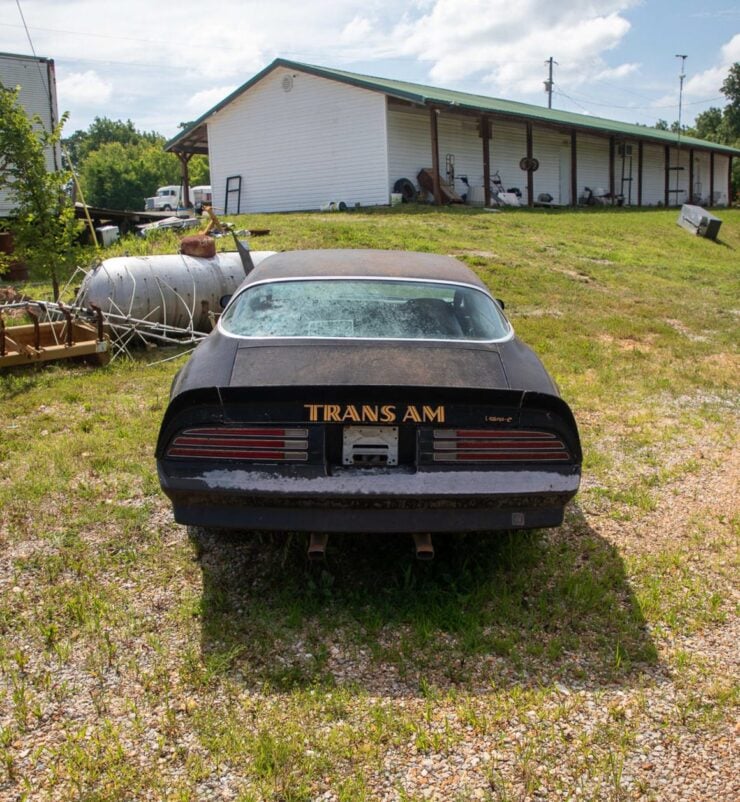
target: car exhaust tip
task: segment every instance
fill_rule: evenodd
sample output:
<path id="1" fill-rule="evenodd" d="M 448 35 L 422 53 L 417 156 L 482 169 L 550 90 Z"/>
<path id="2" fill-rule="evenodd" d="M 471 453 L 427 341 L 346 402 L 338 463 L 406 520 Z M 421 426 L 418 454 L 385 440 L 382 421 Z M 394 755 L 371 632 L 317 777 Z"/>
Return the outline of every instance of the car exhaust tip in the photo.
<path id="1" fill-rule="evenodd" d="M 414 533 L 413 537 L 414 541 L 416 557 L 419 560 L 423 560 L 428 561 L 434 559 L 435 554 L 431 534 L 427 533 Z"/>
<path id="2" fill-rule="evenodd" d="M 328 541 L 328 534 L 324 533 L 311 533 L 307 554 L 309 560 L 316 561 L 324 559 L 325 557 L 326 546 Z"/>

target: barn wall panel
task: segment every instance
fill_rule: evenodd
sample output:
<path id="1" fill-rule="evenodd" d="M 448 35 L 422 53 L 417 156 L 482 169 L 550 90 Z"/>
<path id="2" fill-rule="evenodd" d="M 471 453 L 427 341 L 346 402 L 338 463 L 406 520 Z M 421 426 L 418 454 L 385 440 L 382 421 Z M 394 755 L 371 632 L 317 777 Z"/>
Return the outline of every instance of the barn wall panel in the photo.
<path id="1" fill-rule="evenodd" d="M 709 153 L 702 151 L 694 151 L 693 196 L 694 200 L 697 204 L 705 206 L 709 204 L 710 160 Z"/>
<path id="2" fill-rule="evenodd" d="M 714 205 L 727 205 L 728 201 L 728 179 L 729 157 L 721 154 L 715 154 L 714 163 L 714 195 L 713 199 Z"/>
<path id="3" fill-rule="evenodd" d="M 57 120 L 56 89 L 53 66 L 49 62 L 34 58 L 9 55 L 0 55 L 0 82 L 8 88 L 21 87 L 19 99 L 22 106 L 30 116 L 38 115 L 47 131 L 52 129 Z M 7 190 L 0 190 L 0 217 L 7 216 L 12 211 L 13 203 Z M 45 156 L 47 170 L 55 170 L 60 163 L 59 149 L 53 150 L 48 147 Z"/>
<path id="4" fill-rule="evenodd" d="M 385 95 L 298 72 L 280 68 L 275 70 L 213 117 L 208 124 L 209 148 L 214 206 L 223 209 L 227 176 L 242 175 L 241 212 L 312 210 L 329 201 L 343 201 L 348 204 L 388 204 Z M 291 82 L 290 91 L 285 91 L 284 78 Z"/>
<path id="5" fill-rule="evenodd" d="M 609 142 L 607 138 L 589 136 L 579 132 L 577 138 L 577 176 L 579 198 L 584 192 L 587 186 L 596 194 L 603 194 L 609 192 Z"/>
<path id="6" fill-rule="evenodd" d="M 561 192 L 561 167 L 569 173 L 570 155 L 570 140 L 567 134 L 560 133 L 552 129 L 540 128 L 535 126 L 533 130 L 533 155 L 539 162 L 538 170 L 534 172 L 534 199 L 537 200 L 539 195 L 545 193 L 551 195 L 555 203 L 566 204 L 570 203 L 569 192 Z M 564 150 L 567 154 L 567 161 L 563 160 Z M 522 177 L 526 182 L 526 173 Z"/>
<path id="7" fill-rule="evenodd" d="M 519 161 L 526 156 L 526 124 L 506 121 L 501 121 L 494 119 L 492 123 L 492 138 L 490 147 L 491 159 L 491 173 L 498 171 L 505 189 L 517 188 L 521 191 L 523 200 L 526 204 L 527 174 L 519 168 Z"/>
<path id="8" fill-rule="evenodd" d="M 643 185 L 642 202 L 644 206 L 651 206 L 664 205 L 664 184 L 665 180 L 664 163 L 664 149 L 662 145 L 643 144 Z"/>

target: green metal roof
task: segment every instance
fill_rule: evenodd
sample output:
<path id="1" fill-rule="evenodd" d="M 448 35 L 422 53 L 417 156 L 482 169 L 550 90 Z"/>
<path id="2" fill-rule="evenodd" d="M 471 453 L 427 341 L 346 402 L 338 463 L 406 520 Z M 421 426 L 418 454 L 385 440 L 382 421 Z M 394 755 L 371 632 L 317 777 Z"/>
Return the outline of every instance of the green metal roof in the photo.
<path id="1" fill-rule="evenodd" d="M 541 122 L 562 127 L 595 131 L 601 133 L 676 145 L 678 136 L 673 132 L 571 112 L 549 109 L 534 105 L 384 78 L 371 76 L 281 59 L 277 59 L 211 109 L 165 145 L 166 150 L 181 150 L 196 131 L 209 117 L 227 105 L 276 68 L 283 67 L 348 84 L 420 105 L 446 107 L 455 109 Z M 732 155 L 740 155 L 739 149 L 688 136 L 680 136 L 681 145 L 711 150 Z"/>

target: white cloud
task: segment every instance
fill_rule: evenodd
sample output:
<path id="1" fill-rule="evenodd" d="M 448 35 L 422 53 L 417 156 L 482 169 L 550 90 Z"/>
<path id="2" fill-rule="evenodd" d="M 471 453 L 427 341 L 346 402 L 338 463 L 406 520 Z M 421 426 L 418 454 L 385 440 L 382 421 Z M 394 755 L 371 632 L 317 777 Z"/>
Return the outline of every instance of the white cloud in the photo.
<path id="1" fill-rule="evenodd" d="M 552 55 L 560 64 L 557 74 L 558 83 L 575 85 L 608 68 L 602 57 L 603 53 L 618 46 L 629 31 L 630 23 L 619 13 L 635 5 L 635 0 L 569 0 L 562 2 L 547 0 L 523 0 L 513 3 L 508 0 L 437 0 L 429 13 L 417 20 L 408 19 L 398 26 L 395 33 L 402 51 L 431 63 L 430 75 L 436 82 L 449 83 L 480 75 L 499 93 L 541 91 L 544 74 L 543 61 Z M 632 70 L 626 64 L 614 68 L 614 76 L 620 77 Z"/>
<path id="2" fill-rule="evenodd" d="M 199 117 L 234 91 L 237 87 L 233 85 L 209 88 L 202 90 L 194 94 L 187 100 L 185 105 L 188 111 L 192 112 L 197 117 Z"/>
<path id="3" fill-rule="evenodd" d="M 720 88 L 726 77 L 730 66 L 740 60 L 740 34 L 736 34 L 720 49 L 719 58 L 717 64 L 709 69 L 690 77 L 685 86 L 685 92 L 687 96 L 702 98 L 714 97 L 720 95 Z"/>
<path id="4" fill-rule="evenodd" d="M 355 44 L 363 42 L 371 35 L 373 27 L 371 21 L 364 17 L 356 16 L 344 27 L 339 36 L 340 40 L 343 44 Z"/>
<path id="5" fill-rule="evenodd" d="M 57 82 L 57 92 L 60 109 L 64 109 L 71 105 L 94 107 L 107 103 L 113 94 L 113 84 L 103 79 L 94 70 L 83 72 L 73 72 Z"/>

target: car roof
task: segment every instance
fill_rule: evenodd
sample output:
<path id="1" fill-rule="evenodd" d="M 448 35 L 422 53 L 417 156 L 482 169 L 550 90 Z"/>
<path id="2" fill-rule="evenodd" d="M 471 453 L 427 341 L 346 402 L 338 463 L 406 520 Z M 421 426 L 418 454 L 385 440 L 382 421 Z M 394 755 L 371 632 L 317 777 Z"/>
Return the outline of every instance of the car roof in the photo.
<path id="1" fill-rule="evenodd" d="M 327 249 L 323 250 L 310 250 L 288 251 L 273 255 L 264 260 L 250 272 L 242 287 L 259 282 L 278 279 L 301 278 L 354 277 L 406 278 L 471 284 L 489 292 L 487 286 L 468 268 L 455 258 L 436 254 L 394 250 L 358 249 Z"/>

